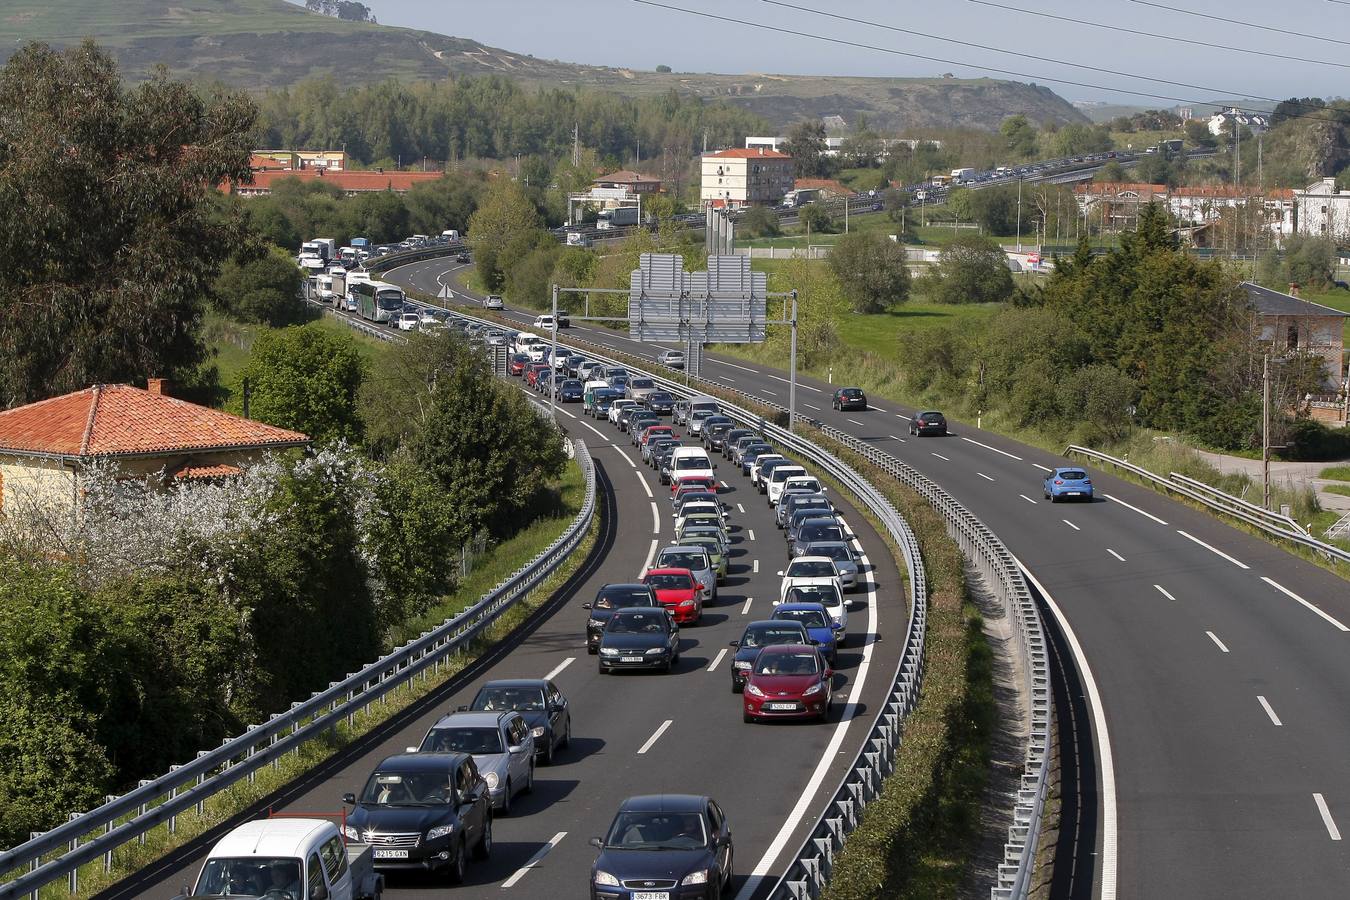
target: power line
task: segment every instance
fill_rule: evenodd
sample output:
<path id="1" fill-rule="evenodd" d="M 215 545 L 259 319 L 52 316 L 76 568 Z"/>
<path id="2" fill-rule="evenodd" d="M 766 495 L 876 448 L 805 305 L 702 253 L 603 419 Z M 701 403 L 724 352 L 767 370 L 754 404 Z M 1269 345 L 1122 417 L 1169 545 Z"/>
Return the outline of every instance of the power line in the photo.
<path id="1" fill-rule="evenodd" d="M 1128 0 L 1136 4 L 1210 20 L 1223 22 L 1260 30 L 1345 46 L 1350 46 L 1350 41 L 1342 40 L 1243 21 L 1156 3 L 1149 0 Z"/>
<path id="2" fill-rule="evenodd" d="M 631 0 L 639 4 L 701 18 L 749 27 L 765 31 L 893 55 L 1007 75 L 1036 82 L 1048 82 L 1095 90 L 1170 101 L 1187 104 L 1205 104 L 1209 101 L 1071 80 L 1027 73 L 980 64 L 976 64 L 833 37 L 671 5 L 653 0 Z M 1308 118 L 1321 120 L 1320 116 L 1289 114 L 1286 118 Z"/>
<path id="3" fill-rule="evenodd" d="M 972 3 L 1002 10 L 1074 24 L 1156 39 L 1226 51 L 1256 55 L 1279 60 L 1286 63 L 1293 61 L 1338 68 L 1350 68 L 1350 64 L 1318 59 L 1300 57 L 1291 59 L 1288 55 L 1252 48 L 1214 43 L 1192 38 L 1150 32 L 1039 11 L 986 0 L 968 0 Z M 1350 0 L 1328 0 L 1337 3 L 1350 5 Z"/>

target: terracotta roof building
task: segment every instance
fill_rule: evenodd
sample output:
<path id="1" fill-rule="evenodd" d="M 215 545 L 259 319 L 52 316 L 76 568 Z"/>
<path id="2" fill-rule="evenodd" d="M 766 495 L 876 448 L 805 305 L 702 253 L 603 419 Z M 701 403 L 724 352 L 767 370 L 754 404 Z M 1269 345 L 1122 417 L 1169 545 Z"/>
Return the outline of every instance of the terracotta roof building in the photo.
<path id="1" fill-rule="evenodd" d="M 794 161 L 790 156 L 775 150 L 760 148 L 733 148 L 703 155 L 701 162 L 701 201 L 703 205 L 734 208 L 755 205 L 771 205 L 779 203 L 793 185 Z"/>
<path id="2" fill-rule="evenodd" d="M 148 390 L 125 385 L 96 385 L 84 390 L 0 412 L 0 511 L 3 515 L 6 491 L 26 490 L 61 499 L 76 497 L 81 468 L 96 459 L 114 459 L 128 474 L 144 475 L 162 472 L 166 478 L 177 480 L 220 478 L 238 474 L 241 467 L 267 452 L 307 446 L 308 436 L 177 399 L 163 394 L 163 379 L 150 379 Z"/>
<path id="3" fill-rule="evenodd" d="M 308 168 L 295 170 L 253 171 L 251 183 L 228 183 L 221 188 L 226 192 L 241 196 L 258 196 L 270 194 L 279 179 L 294 178 L 304 181 L 322 181 L 336 186 L 349 195 L 378 191 L 406 192 L 416 184 L 438 180 L 444 176 L 444 172 L 384 171 L 327 171 L 321 168 Z"/>
<path id="4" fill-rule="evenodd" d="M 646 175 L 628 170 L 620 170 L 596 178 L 591 187 L 608 188 L 620 188 L 625 189 L 632 194 L 658 193 L 662 187 L 662 180 L 654 176 Z"/>
<path id="5" fill-rule="evenodd" d="M 852 197 L 857 194 L 838 180 L 825 178 L 797 178 L 794 182 L 794 190 L 818 190 L 825 197 L 831 198 L 844 197 Z"/>

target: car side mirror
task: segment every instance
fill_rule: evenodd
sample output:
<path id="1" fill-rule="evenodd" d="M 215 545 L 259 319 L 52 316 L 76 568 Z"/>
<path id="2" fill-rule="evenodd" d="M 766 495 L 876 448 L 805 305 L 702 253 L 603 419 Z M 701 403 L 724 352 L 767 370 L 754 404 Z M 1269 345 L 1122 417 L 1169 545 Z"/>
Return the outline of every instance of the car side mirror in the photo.
<path id="1" fill-rule="evenodd" d="M 419 752 L 419 748 L 415 746 L 409 746 L 405 748 L 405 752 L 410 753 L 414 753 Z"/>
<path id="2" fill-rule="evenodd" d="M 456 711 L 463 712 L 470 711 L 470 707 L 467 705 L 461 705 L 457 707 Z"/>
<path id="3" fill-rule="evenodd" d="M 525 752 L 526 748 L 524 745 L 512 745 L 508 747 L 509 753 L 514 754 L 519 754 Z"/>
<path id="4" fill-rule="evenodd" d="M 309 900 L 328 900 L 329 896 L 329 892 L 327 886 L 322 883 L 313 887 L 309 893 Z"/>
<path id="5" fill-rule="evenodd" d="M 592 603 L 590 602 L 585 602 L 581 604 L 581 608 L 589 610 L 593 608 Z"/>
<path id="6" fill-rule="evenodd" d="M 354 793 L 347 793 L 342 796 L 342 803 L 349 805 L 356 805 L 356 800 Z"/>
<path id="7" fill-rule="evenodd" d="M 729 642 L 729 646 L 738 648 L 740 645 L 740 640 L 733 640 Z"/>
<path id="8" fill-rule="evenodd" d="M 603 840 L 599 837 L 592 837 L 588 842 L 589 845 L 594 847 L 598 849 L 603 849 Z"/>
<path id="9" fill-rule="evenodd" d="M 779 577 L 783 577 L 785 572 L 781 570 L 776 573 Z"/>

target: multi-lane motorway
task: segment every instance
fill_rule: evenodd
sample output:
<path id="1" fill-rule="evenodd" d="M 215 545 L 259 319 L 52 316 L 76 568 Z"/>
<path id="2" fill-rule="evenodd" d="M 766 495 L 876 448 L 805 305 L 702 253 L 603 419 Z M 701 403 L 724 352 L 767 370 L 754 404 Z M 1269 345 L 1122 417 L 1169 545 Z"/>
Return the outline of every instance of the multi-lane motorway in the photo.
<path id="1" fill-rule="evenodd" d="M 910 438 L 904 425 L 911 408 L 885 401 L 864 413 L 831 411 L 829 385 L 803 378 L 798 387 L 799 411 L 866 439 L 938 481 L 998 533 L 1038 582 L 1066 629 L 1058 645 L 1074 667 L 1074 697 L 1094 726 L 1097 753 L 1076 767 L 1094 782 L 1077 786 L 1093 814 L 1094 872 L 1076 871 L 1075 896 L 1088 878 L 1096 895 L 1107 897 L 1338 897 L 1346 894 L 1350 849 L 1341 834 L 1350 824 L 1350 588 L 1340 578 L 1213 518 L 1144 488 L 1094 471 L 1099 500 L 1083 505 L 1050 504 L 1041 497 L 1042 474 L 1062 459 L 959 422 L 947 438 Z M 787 373 L 716 355 L 705 357 L 704 376 L 784 405 L 787 401 Z M 384 278 L 432 294 L 457 274 L 443 259 L 393 269 Z M 626 335 L 577 323 L 572 330 L 580 338 L 653 360 L 662 347 L 630 341 Z"/>
<path id="2" fill-rule="evenodd" d="M 570 434 L 585 439 L 596 461 L 598 489 L 604 494 L 603 531 L 593 561 L 519 634 L 491 657 L 273 800 L 278 811 L 336 812 L 343 793 L 358 792 L 379 760 L 418 742 L 437 716 L 471 700 L 481 683 L 498 677 L 551 677 L 569 699 L 573 720 L 571 744 L 551 767 L 539 766 L 532 795 L 518 797 L 509 818 L 496 819 L 491 860 L 471 865 L 458 897 L 578 898 L 587 896 L 592 837 L 604 834 L 620 802 L 630 795 L 665 792 L 705 793 L 717 799 L 730 818 L 735 842 L 735 894 L 744 900 L 765 894 L 807 832 L 858 751 L 895 673 L 907 616 L 900 575 L 882 540 L 843 497 L 835 497 L 865 554 L 861 589 L 852 593 L 847 646 L 839 651 L 835 689 L 836 712 L 824 723 L 751 725 L 741 722 L 739 696 L 730 692 L 730 641 L 739 638 L 745 623 L 770 615 L 787 549 L 766 501 L 731 464 L 721 460 L 718 471 L 733 528 L 729 579 L 699 625 L 682 628 L 680 662 L 673 673 L 600 675 L 583 642 L 587 612 L 580 607 L 605 583 L 637 580 L 659 546 L 673 541 L 669 494 L 622 434 L 608 423 L 579 418 L 576 405 L 559 418 Z M 193 879 L 211 842 L 203 839 L 100 896 L 170 898 Z M 393 876 L 385 897 L 442 897 L 445 878 Z"/>

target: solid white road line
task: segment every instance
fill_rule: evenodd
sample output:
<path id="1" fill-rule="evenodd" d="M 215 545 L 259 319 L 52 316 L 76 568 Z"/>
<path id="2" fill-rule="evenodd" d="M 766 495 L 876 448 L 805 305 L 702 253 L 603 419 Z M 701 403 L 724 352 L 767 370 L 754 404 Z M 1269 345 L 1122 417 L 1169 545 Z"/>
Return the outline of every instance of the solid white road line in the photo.
<path id="1" fill-rule="evenodd" d="M 592 431 L 608 444 L 610 442 L 608 436 L 592 425 L 588 422 L 583 421 L 582 424 Z"/>
<path id="2" fill-rule="evenodd" d="M 976 474 L 980 477 L 988 481 L 993 482 L 995 481 L 995 479 L 983 473 L 977 472 Z"/>
<path id="3" fill-rule="evenodd" d="M 1228 554 L 1197 538 L 1182 530 L 1178 529 L 1177 533 L 1206 549 L 1232 563 L 1242 569 L 1249 569 L 1250 567 Z"/>
<path id="4" fill-rule="evenodd" d="M 1053 469 L 1042 465 L 1033 463 L 1034 467 L 1048 473 L 1053 472 Z"/>
<path id="5" fill-rule="evenodd" d="M 657 729 L 653 735 L 647 740 L 637 752 L 640 755 L 646 754 L 648 751 L 673 723 L 673 720 L 665 720 Z"/>
<path id="6" fill-rule="evenodd" d="M 653 539 L 645 562 L 643 566 L 639 571 L 636 580 L 640 580 L 650 566 L 660 543 L 658 539 Z"/>
<path id="7" fill-rule="evenodd" d="M 550 680 L 554 678 L 575 661 L 575 657 L 567 657 L 558 665 L 544 676 L 544 680 Z"/>
<path id="8" fill-rule="evenodd" d="M 556 407 L 557 411 L 575 420 L 577 416 L 569 412 L 565 409 L 559 406 L 560 407 Z"/>
<path id="9" fill-rule="evenodd" d="M 541 847 L 530 859 L 507 880 L 500 886 L 503 888 L 511 888 L 532 868 L 542 861 L 547 854 L 568 834 L 564 831 L 556 833 L 545 846 Z"/>
<path id="10" fill-rule="evenodd" d="M 715 670 L 717 666 L 727 653 L 727 649 L 725 647 L 721 649 L 707 668 L 707 671 L 711 672 Z"/>
<path id="11" fill-rule="evenodd" d="M 1098 900 L 1115 900 L 1117 885 L 1118 849 L 1117 798 L 1112 747 L 1100 692 L 1087 659 L 1075 634 L 1061 610 L 1050 594 L 1031 572 L 1014 557 L 1014 561 L 1040 593 L 1058 622 L 1061 632 L 1075 659 L 1092 714 L 1101 783 L 1102 848 L 1100 854 L 1101 878 Z"/>
<path id="12" fill-rule="evenodd" d="M 753 599 L 752 597 L 747 597 L 742 607 L 741 614 L 744 615 L 748 614 L 748 612 L 752 603 Z"/>
<path id="13" fill-rule="evenodd" d="M 1110 548 L 1107 548 L 1107 552 L 1121 562 L 1125 562 L 1124 557 L 1114 550 Z"/>
<path id="14" fill-rule="evenodd" d="M 1264 696 L 1258 694 L 1257 698 L 1260 704 L 1274 725 L 1278 727 L 1282 727 L 1282 722 L 1275 712 L 1270 704 Z"/>
<path id="15" fill-rule="evenodd" d="M 945 461 L 951 461 L 949 458 L 941 454 L 935 452 L 931 452 L 931 455 Z"/>
<path id="16" fill-rule="evenodd" d="M 1321 617 L 1342 632 L 1350 631 L 1348 627 L 1313 604 L 1268 577 L 1262 576 L 1261 580 L 1298 602 Z"/>
<path id="17" fill-rule="evenodd" d="M 653 516 L 653 534 L 659 534 L 661 530 L 660 523 L 660 516 L 658 508 L 656 504 L 653 501 L 650 505 Z"/>
<path id="18" fill-rule="evenodd" d="M 1018 494 L 1021 498 L 1034 505 L 1036 501 L 1024 494 Z"/>
<path id="19" fill-rule="evenodd" d="M 1341 841 L 1341 834 L 1335 822 L 1332 817 L 1326 801 L 1321 793 L 1314 793 L 1313 798 L 1319 812 L 1332 841 Z"/>
<path id="20" fill-rule="evenodd" d="M 968 442 L 1015 460 L 1022 461 L 1022 457 L 1018 456 L 967 437 L 962 437 L 961 439 Z"/>
<path id="21" fill-rule="evenodd" d="M 1148 518 L 1161 525 L 1167 525 L 1167 522 L 1156 516 L 1126 502 L 1110 494 L 1103 493 L 1102 496 L 1109 500 Z"/>
<path id="22" fill-rule="evenodd" d="M 1069 520 L 1063 519 L 1062 521 L 1067 525 L 1072 528 L 1076 531 L 1081 531 L 1080 527 L 1075 524 Z"/>
<path id="23" fill-rule="evenodd" d="M 649 498 L 653 498 L 653 493 L 645 477 L 641 471 L 637 471 L 636 474 L 641 482 L 645 492 Z"/>
<path id="24" fill-rule="evenodd" d="M 1176 602 L 1176 598 L 1160 585 L 1154 584 L 1155 589 L 1168 599 L 1169 601 Z"/>
<path id="25" fill-rule="evenodd" d="M 724 481 L 719 481 L 720 487 L 724 490 L 729 490 L 729 485 Z"/>
<path id="26" fill-rule="evenodd" d="M 905 438 L 892 434 L 888 436 L 902 443 L 907 442 Z"/>
<path id="27" fill-rule="evenodd" d="M 845 420 L 861 427 L 866 427 L 864 423 L 855 419 L 849 418 Z"/>
<path id="28" fill-rule="evenodd" d="M 813 409 L 817 411 L 823 411 L 821 407 L 808 403 L 803 402 L 802 405 L 808 408 Z"/>
<path id="29" fill-rule="evenodd" d="M 1223 653 L 1229 653 L 1230 651 L 1222 641 L 1211 631 L 1206 631 L 1206 633 L 1209 637 Z"/>

